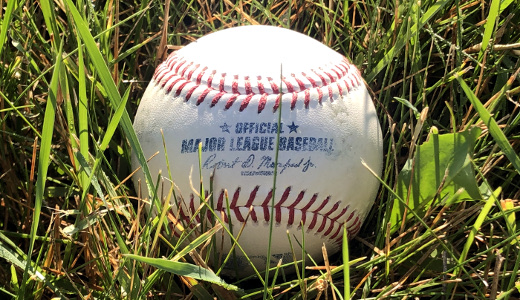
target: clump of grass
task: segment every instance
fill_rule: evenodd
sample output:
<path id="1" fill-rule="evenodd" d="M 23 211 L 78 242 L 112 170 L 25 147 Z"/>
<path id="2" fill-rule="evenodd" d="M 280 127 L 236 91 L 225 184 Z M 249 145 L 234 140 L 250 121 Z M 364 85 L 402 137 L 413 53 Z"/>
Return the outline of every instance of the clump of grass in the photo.
<path id="1" fill-rule="evenodd" d="M 452 299 L 465 297 L 511 299 L 519 296 L 519 231 L 516 216 L 520 194 L 519 132 L 520 9 L 515 1 L 335 1 L 243 1 L 105 2 L 73 1 L 52 2 L 47 0 L 35 3 L 8 1 L 0 12 L 0 264 L 0 294 L 19 298 L 88 297 L 131 299 L 151 297 L 179 298 L 193 296 L 200 298 L 301 298 L 324 297 L 385 298 L 422 297 Z M 224 285 L 210 272 L 200 278 L 192 273 L 206 268 L 207 260 L 203 248 L 219 228 L 208 226 L 188 248 L 173 235 L 166 211 L 153 220 L 145 212 L 148 201 L 130 182 L 129 153 L 137 144 L 130 124 L 140 98 L 157 65 L 169 48 L 174 49 L 212 31 L 245 24 L 267 24 L 286 27 L 308 34 L 350 58 L 360 68 L 373 94 L 385 136 L 385 165 L 379 197 L 359 235 L 349 242 L 350 265 L 339 255 L 328 257 L 328 267 L 305 271 L 305 276 L 285 275 L 263 287 L 260 283 L 229 280 Z M 464 159 L 446 160 L 446 169 L 431 167 L 417 156 L 422 152 L 442 160 L 441 153 Z M 468 138 L 464 152 L 448 138 Z M 435 140 L 446 149 L 453 147 L 454 151 L 435 151 Z M 156 259 L 168 258 L 175 263 L 165 267 Z M 420 172 L 432 171 L 432 177 L 416 175 Z"/>

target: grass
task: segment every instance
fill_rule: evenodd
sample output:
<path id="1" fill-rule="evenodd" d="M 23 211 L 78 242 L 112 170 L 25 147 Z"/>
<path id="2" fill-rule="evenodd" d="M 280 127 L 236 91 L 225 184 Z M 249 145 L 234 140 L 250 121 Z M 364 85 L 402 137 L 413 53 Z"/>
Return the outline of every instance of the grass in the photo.
<path id="1" fill-rule="evenodd" d="M 520 76 L 520 5 L 514 0 L 471 1 L 375 1 L 201 1 L 103 2 L 42 0 L 37 2 L 3 1 L 0 17 L 0 296 L 22 298 L 92 298 L 137 299 L 149 297 L 246 299 L 269 298 L 283 299 L 352 298 L 513 299 L 520 297 L 518 221 L 520 190 Z M 202 248 L 220 228 L 209 227 L 187 247 L 169 234 L 165 217 L 147 220 L 145 201 L 128 179 L 132 171 L 128 155 L 138 147 L 130 122 L 156 66 L 168 52 L 210 32 L 244 24 L 268 24 L 286 27 L 308 34 L 350 58 L 360 68 L 373 94 L 384 133 L 385 163 L 381 188 L 374 206 L 358 236 L 349 241 L 349 252 L 328 256 L 329 269 L 301 270 L 299 275 L 279 273 L 278 280 L 239 281 L 229 278 L 222 279 L 206 269 L 207 260 Z"/>

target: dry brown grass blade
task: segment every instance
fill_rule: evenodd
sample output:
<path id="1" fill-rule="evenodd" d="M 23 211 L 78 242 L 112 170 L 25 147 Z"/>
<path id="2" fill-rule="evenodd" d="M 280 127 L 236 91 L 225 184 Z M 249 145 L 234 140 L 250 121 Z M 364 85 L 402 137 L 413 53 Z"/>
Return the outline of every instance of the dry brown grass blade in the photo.
<path id="1" fill-rule="evenodd" d="M 156 58 L 155 65 L 158 65 L 158 63 L 166 59 L 167 53 L 167 40 L 169 23 L 169 18 L 170 4 L 171 0 L 166 0 L 165 5 L 162 28 L 161 33 L 161 37 L 160 42 L 157 48 L 157 54 Z"/>

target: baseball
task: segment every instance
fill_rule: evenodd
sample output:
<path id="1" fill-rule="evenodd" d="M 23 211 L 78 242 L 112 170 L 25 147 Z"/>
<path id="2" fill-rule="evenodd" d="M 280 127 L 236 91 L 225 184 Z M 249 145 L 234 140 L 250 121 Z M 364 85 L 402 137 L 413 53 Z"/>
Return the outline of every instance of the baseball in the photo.
<path id="1" fill-rule="evenodd" d="M 148 163 L 153 179 L 160 173 L 167 179 L 168 175 L 161 129 L 163 133 L 177 200 L 172 200 L 172 211 L 185 222 L 201 222 L 200 217 L 190 219 L 201 204 L 199 196 L 191 188 L 199 189 L 201 167 L 205 190 L 209 190 L 211 173 L 213 177 L 212 191 L 215 211 L 236 236 L 243 226 L 243 231 L 238 241 L 252 263 L 261 271 L 269 260 L 274 268 L 281 258 L 284 263 L 293 262 L 293 256 L 289 242 L 289 235 L 298 260 L 302 258 L 300 246 L 304 243 L 306 253 L 319 262 L 322 257 L 322 244 L 326 245 L 329 255 L 340 249 L 344 223 L 351 238 L 358 232 L 377 194 L 379 181 L 361 162 L 366 162 L 370 169 L 380 174 L 383 162 L 382 135 L 375 108 L 359 71 L 347 58 L 308 36 L 286 29 L 268 26 L 243 26 L 211 33 L 173 53 L 158 66 L 137 110 L 134 122 L 134 128 L 146 158 L 159 151 Z M 252 269 L 244 254 L 236 248 L 236 264 L 242 274 L 250 274 Z M 216 236 L 226 256 L 232 244 L 230 236 L 219 232 Z M 272 237 L 271 256 L 267 257 L 269 231 L 271 218 L 274 222 Z M 138 172 L 133 178 L 135 185 L 140 179 L 141 187 L 146 186 L 143 172 Z M 273 214 L 271 210 L 275 164 L 277 174 Z M 134 154 L 132 160 L 133 169 L 140 166 Z M 202 146 L 200 166 L 197 150 L 201 142 Z M 226 202 L 225 189 L 230 197 Z M 234 267 L 234 262 L 225 266 Z"/>

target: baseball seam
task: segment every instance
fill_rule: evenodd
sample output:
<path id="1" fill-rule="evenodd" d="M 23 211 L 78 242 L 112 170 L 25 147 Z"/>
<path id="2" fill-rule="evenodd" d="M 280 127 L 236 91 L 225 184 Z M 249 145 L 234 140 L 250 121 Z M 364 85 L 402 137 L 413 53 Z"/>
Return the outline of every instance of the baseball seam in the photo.
<path id="1" fill-rule="evenodd" d="M 271 77 L 253 76 L 242 76 L 223 73 L 186 59 L 174 51 L 166 60 L 157 67 L 152 80 L 168 93 L 172 93 L 177 97 L 182 95 L 186 102 L 193 100 L 197 106 L 208 101 L 211 108 L 221 102 L 225 102 L 224 109 L 230 109 L 235 103 L 239 103 L 239 111 L 245 110 L 250 103 L 257 103 L 258 114 L 262 112 L 266 107 L 268 103 L 272 103 L 273 113 L 279 106 L 279 94 L 290 100 L 292 111 L 299 101 L 303 101 L 305 108 L 309 108 L 311 99 L 316 99 L 320 105 L 327 98 L 331 103 L 341 95 L 344 95 L 363 84 L 360 71 L 344 57 L 341 61 L 337 62 L 326 69 L 322 67 L 306 70 L 299 73 L 293 73 L 288 77 L 281 77 L 281 84 Z"/>
<path id="2" fill-rule="evenodd" d="M 348 236 L 354 236 L 361 229 L 361 220 L 356 210 L 351 210 L 350 206 L 342 207 L 340 200 L 334 203 L 331 208 L 325 209 L 326 205 L 332 202 L 331 195 L 322 200 L 318 200 L 319 196 L 316 192 L 302 209 L 296 207 L 302 200 L 306 194 L 305 190 L 300 191 L 291 203 L 290 201 L 291 187 L 287 187 L 284 191 L 280 199 L 276 200 L 274 204 L 274 220 L 276 225 L 282 225 L 282 213 L 289 216 L 286 226 L 291 226 L 295 225 L 300 228 L 303 225 L 306 230 L 315 234 L 320 234 L 335 243 L 341 243 L 342 237 L 342 230 L 343 224 L 347 224 Z M 272 188 L 260 205 L 254 203 L 260 186 L 256 186 L 250 193 L 246 204 L 242 205 L 237 204 L 241 191 L 241 187 L 237 188 L 230 199 L 229 210 L 234 216 L 236 220 L 242 224 L 246 222 L 247 214 L 250 213 L 248 222 L 258 223 L 263 221 L 268 223 L 270 219 L 272 192 Z M 189 222 L 191 216 L 197 213 L 199 207 L 196 203 L 199 198 L 191 194 L 189 202 L 186 208 L 179 206 L 179 215 L 184 221 Z M 223 215 L 224 223 L 229 224 L 229 219 L 227 213 L 227 208 L 225 202 L 225 194 L 223 190 L 219 194 L 214 212 Z M 213 216 L 211 212 L 207 211 L 206 218 L 213 223 Z M 202 222 L 200 216 L 196 215 L 194 220 L 198 223 Z M 320 203 L 319 207 L 315 209 L 310 208 L 316 203 Z M 185 213 L 183 209 L 187 209 L 190 213 Z M 299 221 L 295 216 L 301 215 Z"/>

